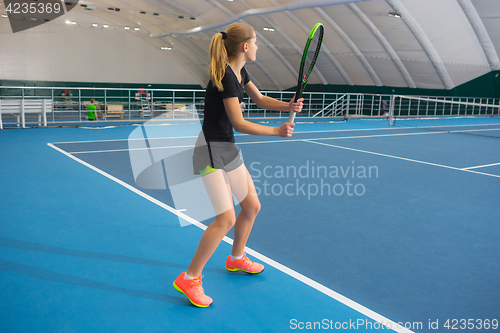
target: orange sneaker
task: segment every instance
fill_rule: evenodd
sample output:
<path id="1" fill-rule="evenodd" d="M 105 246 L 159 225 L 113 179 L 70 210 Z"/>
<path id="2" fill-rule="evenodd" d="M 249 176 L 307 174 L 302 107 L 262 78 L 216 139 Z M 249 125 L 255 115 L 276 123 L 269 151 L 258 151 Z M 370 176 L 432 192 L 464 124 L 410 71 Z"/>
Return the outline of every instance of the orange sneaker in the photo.
<path id="1" fill-rule="evenodd" d="M 197 307 L 206 307 L 210 306 L 213 302 L 212 298 L 205 295 L 201 280 L 204 277 L 201 275 L 193 280 L 185 279 L 184 276 L 184 272 L 182 272 L 173 283 L 173 287 L 179 292 L 187 296 L 190 302 Z"/>
<path id="2" fill-rule="evenodd" d="M 249 259 L 247 257 L 245 252 L 242 258 L 238 260 L 234 261 L 232 261 L 230 256 L 228 256 L 226 262 L 226 266 L 225 264 L 226 269 L 232 272 L 240 271 L 240 270 L 250 274 L 256 274 L 260 273 L 264 270 L 264 266 L 261 264 L 253 262 Z"/>

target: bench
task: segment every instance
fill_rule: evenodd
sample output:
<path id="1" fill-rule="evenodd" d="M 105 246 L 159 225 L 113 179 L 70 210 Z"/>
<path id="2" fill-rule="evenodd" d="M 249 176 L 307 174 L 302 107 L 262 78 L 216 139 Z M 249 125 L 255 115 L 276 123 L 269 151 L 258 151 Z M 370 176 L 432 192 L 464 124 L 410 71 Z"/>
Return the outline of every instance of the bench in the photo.
<path id="1" fill-rule="evenodd" d="M 123 119 L 123 115 L 124 113 L 123 109 L 123 105 L 111 105 L 109 104 L 108 103 L 106 113 L 102 112 L 102 119 L 104 119 L 108 117 L 118 117 L 121 119 Z"/>
<path id="2" fill-rule="evenodd" d="M 175 116 L 179 116 L 186 117 L 190 116 L 194 113 L 193 112 L 192 110 L 187 110 L 187 105 L 183 104 L 174 104 L 176 105 L 169 104 L 165 104 L 161 106 L 166 108 L 166 117 L 168 118 L 173 117 L 174 112 L 175 112 Z"/>
<path id="3" fill-rule="evenodd" d="M 106 112 L 104 112 L 104 105 L 103 103 L 95 102 L 97 103 L 93 103 L 97 106 L 97 110 L 94 112 L 99 112 L 102 119 L 105 119 L 105 117 L 118 117 L 122 119 L 123 119 L 123 115 L 124 113 L 123 109 L 123 105 L 119 105 L 107 104 L 106 107 Z M 83 106 L 85 111 L 92 111 L 90 110 L 86 110 L 88 105 L 92 103 L 89 101 L 83 101 Z"/>
<path id="4" fill-rule="evenodd" d="M 22 125 L 22 128 L 26 128 L 26 123 L 25 119 L 27 114 L 31 113 L 38 114 L 38 123 L 40 127 L 43 119 L 43 126 L 47 126 L 47 113 L 52 112 L 53 102 L 54 101 L 46 99 L 40 100 L 30 100 L 26 99 L 20 100 L 12 100 L 0 99 L 0 129 L 3 129 L 2 114 L 9 114 L 17 116 L 17 126 Z"/>
<path id="5" fill-rule="evenodd" d="M 179 111 L 186 110 L 186 105 L 184 104 L 174 104 L 176 105 L 169 104 L 165 104 L 165 109 L 168 111 L 173 111 L 171 110 Z"/>

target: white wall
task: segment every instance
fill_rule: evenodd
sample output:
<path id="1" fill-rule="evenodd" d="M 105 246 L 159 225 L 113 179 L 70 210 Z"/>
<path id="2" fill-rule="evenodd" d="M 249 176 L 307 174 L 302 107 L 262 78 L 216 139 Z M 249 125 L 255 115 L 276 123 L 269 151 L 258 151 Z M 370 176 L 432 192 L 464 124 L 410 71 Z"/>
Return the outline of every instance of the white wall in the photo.
<path id="1" fill-rule="evenodd" d="M 138 32 L 67 25 L 62 21 L 47 23 L 29 30 L 13 34 L 7 18 L 0 18 L 0 79 L 9 80 L 30 80 L 53 81 L 88 82 L 141 83 L 168 84 L 201 84 L 192 74 L 167 51 L 163 51 L 157 46 L 153 45 L 149 38 L 142 38 Z"/>

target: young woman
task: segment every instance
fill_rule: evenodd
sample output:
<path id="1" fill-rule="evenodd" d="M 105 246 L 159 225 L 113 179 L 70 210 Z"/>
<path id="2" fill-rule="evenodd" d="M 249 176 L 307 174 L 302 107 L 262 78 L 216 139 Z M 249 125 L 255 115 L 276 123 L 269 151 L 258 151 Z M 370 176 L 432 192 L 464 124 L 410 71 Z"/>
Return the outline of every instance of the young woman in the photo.
<path id="1" fill-rule="evenodd" d="M 233 128 L 239 132 L 255 135 L 289 137 L 293 134 L 294 124 L 286 123 L 278 127 L 267 127 L 244 120 L 240 105 L 243 101 L 244 91 L 260 108 L 279 111 L 302 111 L 303 98 L 296 102 L 284 102 L 262 95 L 255 85 L 251 82 L 244 66 L 247 61 L 255 61 L 257 49 L 255 31 L 251 26 L 241 23 L 232 23 L 225 32 L 218 33 L 212 38 L 210 48 L 210 81 L 206 89 L 204 119 L 203 126 L 194 151 L 193 164 L 195 173 L 200 173 L 215 212 L 216 218 L 203 233 L 200 243 L 186 272 L 181 273 L 173 283 L 174 288 L 188 297 L 192 304 L 198 307 L 208 307 L 214 301 L 204 293 L 201 280 L 203 268 L 229 230 L 234 226 L 234 240 L 231 254 L 226 261 L 226 269 L 233 272 L 240 270 L 250 274 L 261 273 L 264 269 L 263 265 L 247 259 L 244 249 L 255 219 L 260 209 L 260 203 L 251 177 L 240 156 L 239 149 L 235 146 Z M 240 204 L 241 210 L 236 218 L 231 192 Z"/>

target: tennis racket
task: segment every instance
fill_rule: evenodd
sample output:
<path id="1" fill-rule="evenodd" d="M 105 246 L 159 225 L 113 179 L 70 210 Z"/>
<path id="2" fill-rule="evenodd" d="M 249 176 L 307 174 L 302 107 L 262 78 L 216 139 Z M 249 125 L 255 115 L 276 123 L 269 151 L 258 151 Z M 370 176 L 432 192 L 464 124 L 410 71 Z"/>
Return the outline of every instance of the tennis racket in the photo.
<path id="1" fill-rule="evenodd" d="M 309 36 L 303 52 L 299 73 L 297 87 L 294 102 L 301 98 L 303 92 L 314 67 L 319 54 L 323 38 L 324 28 L 323 24 L 317 23 L 313 28 Z M 295 118 L 296 112 L 291 111 L 289 116 L 288 123 L 293 123 Z"/>

